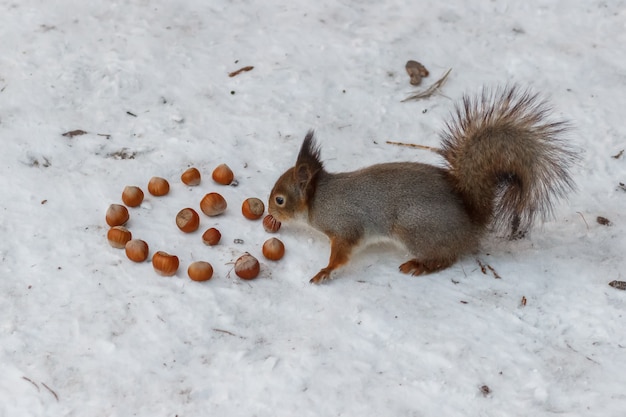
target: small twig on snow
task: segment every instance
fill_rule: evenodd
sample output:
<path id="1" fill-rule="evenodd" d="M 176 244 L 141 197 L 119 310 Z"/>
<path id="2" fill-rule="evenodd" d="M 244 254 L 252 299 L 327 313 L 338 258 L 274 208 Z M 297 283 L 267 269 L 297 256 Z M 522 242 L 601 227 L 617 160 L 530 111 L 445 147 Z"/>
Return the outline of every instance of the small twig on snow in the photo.
<path id="1" fill-rule="evenodd" d="M 49 387 L 44 383 L 42 382 L 41 384 L 54 396 L 58 403 L 59 399 L 59 398 L 56 392 Z"/>
<path id="2" fill-rule="evenodd" d="M 448 69 L 441 78 L 436 81 L 429 87 L 425 90 L 417 93 L 406 98 L 402 102 L 413 100 L 417 100 L 430 97 L 438 91 L 443 85 L 447 79 L 452 69 Z"/>
<path id="3" fill-rule="evenodd" d="M 501 279 L 501 277 L 495 270 L 491 265 L 487 265 L 488 269 L 493 273 L 495 279 Z"/>
<path id="4" fill-rule="evenodd" d="M 587 228 L 587 230 L 589 230 L 589 226 L 584 216 L 581 212 L 576 212 L 580 215 L 584 222 Z"/>
<path id="5" fill-rule="evenodd" d="M 23 376 L 22 377 L 23 379 L 29 382 L 37 388 L 37 389 L 39 393 L 40 389 L 39 387 L 34 381 L 27 377 Z"/>
<path id="6" fill-rule="evenodd" d="M 427 150 L 438 154 L 443 154 L 443 150 L 442 149 L 424 145 L 407 143 L 391 141 L 386 141 L 387 144 L 391 144 L 392 145 L 408 147 Z"/>
<path id="7" fill-rule="evenodd" d="M 231 336 L 236 337 L 243 339 L 245 339 L 245 337 L 241 336 L 227 330 L 220 329 L 216 328 L 213 328 L 212 330 L 219 333 L 223 333 Z"/>

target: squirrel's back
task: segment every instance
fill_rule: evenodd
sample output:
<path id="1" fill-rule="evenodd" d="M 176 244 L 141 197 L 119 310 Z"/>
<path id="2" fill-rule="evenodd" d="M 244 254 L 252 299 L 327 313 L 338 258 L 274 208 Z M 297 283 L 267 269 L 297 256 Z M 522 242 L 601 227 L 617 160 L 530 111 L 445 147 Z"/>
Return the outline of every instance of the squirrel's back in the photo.
<path id="1" fill-rule="evenodd" d="M 340 235 L 355 241 L 385 238 L 400 242 L 412 253 L 419 253 L 429 256 L 435 252 L 444 257 L 454 257 L 476 247 L 484 229 L 474 224 L 464 207 L 462 199 L 455 194 L 447 178 L 446 170 L 432 165 L 412 162 L 394 162 L 374 165 L 354 172 L 335 173 L 321 172 L 317 178 L 316 191 L 309 201 L 308 223 L 318 230 Z"/>

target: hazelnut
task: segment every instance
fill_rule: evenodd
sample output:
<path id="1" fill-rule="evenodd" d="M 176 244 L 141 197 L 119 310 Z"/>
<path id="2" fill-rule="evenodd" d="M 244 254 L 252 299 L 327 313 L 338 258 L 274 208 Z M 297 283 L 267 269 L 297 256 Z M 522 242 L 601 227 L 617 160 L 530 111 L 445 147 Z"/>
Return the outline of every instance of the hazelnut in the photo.
<path id="1" fill-rule="evenodd" d="M 275 261 L 279 260 L 284 256 L 285 248 L 283 242 L 276 238 L 272 237 L 266 241 L 263 245 L 262 250 L 264 256 L 269 260 Z"/>
<path id="2" fill-rule="evenodd" d="M 281 222 L 277 220 L 270 214 L 269 214 L 263 218 L 263 226 L 266 232 L 271 233 L 275 233 L 279 230 L 281 226 Z"/>
<path id="3" fill-rule="evenodd" d="M 181 176 L 181 181 L 185 184 L 189 186 L 196 186 L 200 184 L 201 180 L 201 175 L 198 169 L 192 167 L 183 172 Z"/>
<path id="4" fill-rule="evenodd" d="M 225 164 L 221 164 L 215 168 L 212 174 L 213 180 L 218 183 L 224 185 L 228 185 L 233 182 L 234 176 L 233 171 Z"/>
<path id="5" fill-rule="evenodd" d="M 187 271 L 190 279 L 194 281 L 206 281 L 211 279 L 213 274 L 213 269 L 211 264 L 207 262 L 201 261 L 197 261 L 190 264 Z"/>
<path id="6" fill-rule="evenodd" d="M 107 233 L 107 238 L 110 245 L 115 248 L 123 249 L 128 241 L 132 239 L 132 235 L 130 231 L 126 227 L 122 226 L 113 226 Z"/>
<path id="7" fill-rule="evenodd" d="M 142 190 L 136 186 L 126 186 L 123 191 L 122 196 L 122 200 L 124 204 L 130 207 L 135 207 L 139 206 L 142 202 L 144 198 L 144 194 Z"/>
<path id="8" fill-rule="evenodd" d="M 198 229 L 200 220 L 197 212 L 191 208 L 185 208 L 178 212 L 176 219 L 176 224 L 180 230 L 186 233 L 190 233 Z"/>
<path id="9" fill-rule="evenodd" d="M 249 280 L 253 279 L 257 277 L 260 271 L 260 266 L 258 260 L 247 252 L 236 260 L 234 269 L 237 276 L 238 276 L 242 279 Z"/>
<path id="10" fill-rule="evenodd" d="M 131 260 L 135 262 L 142 262 L 146 260 L 149 252 L 149 248 L 146 242 L 142 240 L 138 239 L 132 239 L 127 242 L 125 246 L 125 250 L 127 257 Z"/>
<path id="11" fill-rule="evenodd" d="M 160 275 L 165 276 L 171 276 L 175 275 L 178 269 L 179 265 L 179 260 L 177 256 L 169 254 L 163 251 L 158 251 L 153 255 L 152 260 L 153 267 L 156 272 Z"/>
<path id="12" fill-rule="evenodd" d="M 125 206 L 117 204 L 111 204 L 108 208 L 106 214 L 106 221 L 108 225 L 112 227 L 124 225 L 129 219 L 129 214 L 128 210 Z"/>
<path id="13" fill-rule="evenodd" d="M 163 196 L 168 194 L 170 187 L 168 182 L 166 179 L 159 177 L 152 177 L 148 184 L 148 190 L 152 195 L 157 196 Z"/>
<path id="14" fill-rule="evenodd" d="M 242 207 L 242 212 L 244 216 L 248 219 L 252 220 L 256 220 L 260 218 L 263 214 L 265 209 L 264 203 L 260 199 L 256 198 L 248 198 L 243 202 Z"/>
<path id="15" fill-rule="evenodd" d="M 210 246 L 217 245 L 221 238 L 221 233 L 215 228 L 209 228 L 203 233 L 202 238 L 202 239 L 205 244 Z"/>
<path id="16" fill-rule="evenodd" d="M 209 216 L 216 216 L 224 212 L 227 207 L 227 203 L 223 196 L 218 193 L 213 192 L 205 195 L 200 203 L 200 207 L 203 213 Z"/>

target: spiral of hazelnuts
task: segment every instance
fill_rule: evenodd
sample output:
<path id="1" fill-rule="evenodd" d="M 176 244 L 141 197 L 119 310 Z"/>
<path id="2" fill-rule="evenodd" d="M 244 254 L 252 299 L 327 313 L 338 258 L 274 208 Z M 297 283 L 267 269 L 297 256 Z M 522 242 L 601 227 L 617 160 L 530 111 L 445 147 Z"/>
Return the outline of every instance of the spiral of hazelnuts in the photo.
<path id="1" fill-rule="evenodd" d="M 149 256 L 149 245 L 143 240 L 134 238 L 132 233 L 127 226 L 130 216 L 129 208 L 139 207 L 144 200 L 144 192 L 140 187 L 132 185 L 124 187 L 121 197 L 123 204 L 111 204 L 106 211 L 105 220 L 110 227 L 107 233 L 107 240 L 112 247 L 125 250 L 126 255 L 132 262 L 145 262 Z M 162 276 L 175 276 L 180 266 L 180 259 L 176 255 L 160 250 L 153 253 L 151 262 L 156 273 Z M 260 262 L 247 251 L 234 262 L 234 271 L 239 278 L 247 280 L 256 278 L 260 272 Z M 226 199 L 220 193 L 212 192 L 205 195 L 199 203 L 200 211 L 210 217 L 218 216 L 225 212 L 228 206 Z M 178 211 L 175 220 L 177 226 L 183 233 L 193 233 L 200 227 L 200 216 L 195 209 L 188 207 Z M 188 265 L 187 274 L 192 281 L 206 281 L 211 279 L 214 271 L 212 265 L 205 261 L 195 261 Z M 257 220 L 264 216 L 265 205 L 259 198 L 251 197 L 243 201 L 241 208 L 242 215 L 248 220 Z M 274 237 L 266 240 L 262 247 L 262 252 L 265 258 L 272 261 L 281 260 L 285 251 L 284 244 L 278 239 Z M 171 184 L 163 177 L 152 177 L 147 184 L 148 193 L 157 198 L 169 194 Z M 225 164 L 220 164 L 213 170 L 211 178 L 218 184 L 229 185 L 234 183 L 234 172 Z M 196 168 L 192 167 L 185 170 L 181 175 L 181 183 L 191 187 L 201 184 L 201 172 Z M 213 227 L 206 230 L 202 235 L 203 243 L 210 246 L 218 245 L 222 235 L 217 228 Z M 268 214 L 263 218 L 262 226 L 269 233 L 276 233 L 281 223 Z"/>

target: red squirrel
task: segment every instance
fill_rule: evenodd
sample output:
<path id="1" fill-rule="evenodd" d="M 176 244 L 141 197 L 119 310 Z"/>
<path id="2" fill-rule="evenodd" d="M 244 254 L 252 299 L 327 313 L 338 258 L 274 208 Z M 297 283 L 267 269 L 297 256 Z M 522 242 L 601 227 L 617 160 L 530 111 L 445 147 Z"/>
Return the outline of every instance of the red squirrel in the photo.
<path id="1" fill-rule="evenodd" d="M 393 162 L 374 165 L 351 172 L 333 173 L 325 171 L 313 131 L 309 131 L 304 140 L 295 164 L 278 179 L 269 197 L 269 213 L 281 222 L 301 221 L 327 235 L 331 246 L 329 263 L 311 279 L 311 283 L 320 283 L 330 278 L 333 271 L 348 262 L 354 247 L 383 239 L 390 239 L 403 246 L 415 257 L 399 266 L 401 272 L 414 275 L 436 272 L 452 265 L 462 255 L 475 251 L 487 231 L 508 229 L 512 237 L 524 235 L 538 216 L 543 220 L 551 216 L 555 200 L 566 196 L 575 187 L 569 170 L 577 158 L 576 152 L 564 141 L 563 134 L 568 128 L 568 122 L 550 120 L 550 111 L 546 102 L 537 95 L 514 86 L 491 90 L 485 89 L 477 96 L 464 96 L 441 134 L 441 147 L 438 151 L 446 162 L 444 167 L 414 162 Z"/>

